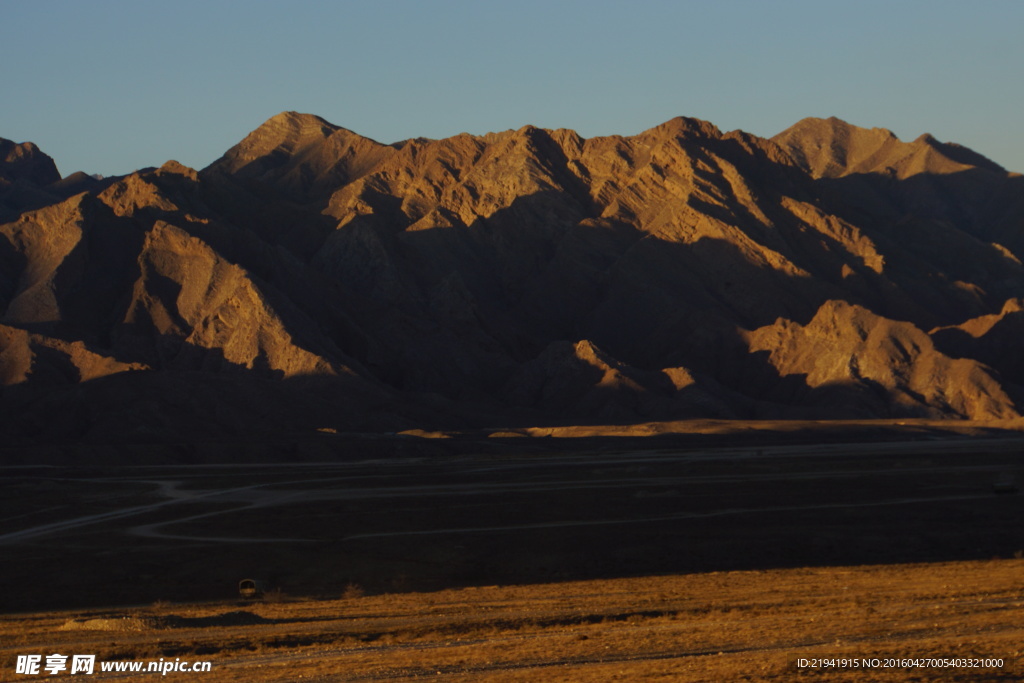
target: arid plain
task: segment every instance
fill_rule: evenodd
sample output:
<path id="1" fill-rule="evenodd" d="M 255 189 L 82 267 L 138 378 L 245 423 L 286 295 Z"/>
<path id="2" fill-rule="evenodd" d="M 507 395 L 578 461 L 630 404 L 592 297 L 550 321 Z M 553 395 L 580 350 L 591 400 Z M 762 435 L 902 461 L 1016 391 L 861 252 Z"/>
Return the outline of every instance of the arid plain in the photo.
<path id="1" fill-rule="evenodd" d="M 908 681 L 1020 681 L 1024 559 L 991 560 L 973 562 L 729 572 L 518 586 L 491 586 L 419 593 L 401 593 L 333 599 L 157 605 L 115 610 L 86 610 L 0 617 L 5 673 L 12 672 L 15 652 L 94 653 L 102 660 L 210 661 L 211 672 L 136 675 L 96 674 L 98 680 L 310 681 L 451 680 L 478 681 L 720 681 Z M 882 659 L 877 669 L 797 669 L 799 657 L 853 657 Z M 991 668 L 925 666 L 915 669 L 887 660 L 931 657 L 1002 660 Z M 48 680 L 78 680 L 80 676 L 47 676 Z"/>
<path id="2" fill-rule="evenodd" d="M 161 465 L 69 468 L 21 467 L 5 469 L 3 576 L 11 587 L 0 622 L 5 672 L 12 672 L 17 653 L 89 652 L 111 660 L 211 660 L 214 670 L 202 680 L 344 681 L 434 678 L 461 680 L 793 680 L 1017 680 L 1024 584 L 1023 496 L 994 492 L 1000 476 L 1019 474 L 1022 439 L 979 425 L 867 424 L 847 443 L 820 424 L 816 443 L 801 443 L 763 423 L 757 435 L 734 435 L 727 446 L 674 442 L 671 437 L 535 438 L 367 439 L 363 446 L 328 434 L 305 446 L 311 453 L 334 460 L 256 465 Z M 993 670 L 944 669 L 796 672 L 793 657 L 816 654 L 891 657 L 997 657 L 1005 664 Z M 264 598 L 241 601 L 236 584 L 245 577 L 268 582 Z M 253 455 L 282 444 L 250 444 Z M 201 674 L 170 674 L 182 681 Z"/>

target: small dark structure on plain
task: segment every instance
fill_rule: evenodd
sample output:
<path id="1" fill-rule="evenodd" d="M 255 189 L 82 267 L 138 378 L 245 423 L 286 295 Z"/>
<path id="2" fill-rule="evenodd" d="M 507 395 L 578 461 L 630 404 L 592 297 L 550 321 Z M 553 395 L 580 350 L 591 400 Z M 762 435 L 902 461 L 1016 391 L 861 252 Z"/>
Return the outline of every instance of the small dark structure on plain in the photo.
<path id="1" fill-rule="evenodd" d="M 996 494 L 1010 494 L 1017 493 L 1018 487 L 1015 478 L 1012 474 L 1004 473 L 997 478 L 993 486 L 993 489 Z"/>
<path id="2" fill-rule="evenodd" d="M 262 596 L 267 590 L 267 584 L 264 580 L 258 579 L 242 579 L 239 583 L 239 594 L 245 598 L 254 598 Z"/>

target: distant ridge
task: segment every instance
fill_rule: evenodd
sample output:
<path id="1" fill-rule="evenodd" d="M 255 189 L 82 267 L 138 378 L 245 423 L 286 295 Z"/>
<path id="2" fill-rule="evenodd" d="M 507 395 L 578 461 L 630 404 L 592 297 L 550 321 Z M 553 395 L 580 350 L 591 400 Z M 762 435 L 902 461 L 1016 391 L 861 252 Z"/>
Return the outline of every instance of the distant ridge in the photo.
<path id="1" fill-rule="evenodd" d="M 909 143 L 902 142 L 889 130 L 883 128 L 861 129 L 832 116 L 828 119 L 806 118 L 771 139 L 789 152 L 798 163 L 815 177 L 839 177 L 856 173 L 887 173 L 901 179 L 920 173 L 945 174 L 974 168 L 1005 174 L 1006 170 L 978 153 L 958 145 L 942 143 L 926 133 Z"/>

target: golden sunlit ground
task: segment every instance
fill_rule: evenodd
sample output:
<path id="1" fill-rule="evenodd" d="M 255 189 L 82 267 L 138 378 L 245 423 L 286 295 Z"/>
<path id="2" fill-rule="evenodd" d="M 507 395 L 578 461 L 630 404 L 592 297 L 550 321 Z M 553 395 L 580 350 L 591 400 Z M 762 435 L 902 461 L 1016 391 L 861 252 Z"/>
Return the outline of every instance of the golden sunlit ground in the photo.
<path id="1" fill-rule="evenodd" d="M 167 681 L 365 681 L 388 680 L 542 681 L 768 681 L 813 680 L 833 681 L 1020 680 L 1024 632 L 1024 559 L 939 564 L 731 572 L 519 586 L 493 586 L 431 592 L 293 601 L 282 595 L 266 600 L 197 604 L 168 604 L 122 609 L 0 616 L 4 679 L 12 681 L 16 654 L 96 654 L 100 660 L 211 661 L 211 673 L 170 673 Z M 821 655 L 854 657 L 998 659 L 1003 665 L 990 668 L 880 668 L 873 670 L 796 670 L 795 658 Z M 77 680 L 81 676 L 46 676 L 46 680 Z M 118 679 L 118 675 L 97 673 L 92 680 Z M 131 680 L 157 680 L 138 673 Z"/>

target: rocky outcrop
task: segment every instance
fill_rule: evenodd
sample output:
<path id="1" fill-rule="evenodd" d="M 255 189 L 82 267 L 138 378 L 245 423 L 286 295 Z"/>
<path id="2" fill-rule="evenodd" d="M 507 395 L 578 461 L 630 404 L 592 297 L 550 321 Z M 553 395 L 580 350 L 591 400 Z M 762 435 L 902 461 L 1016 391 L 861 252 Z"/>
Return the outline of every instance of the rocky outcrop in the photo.
<path id="1" fill-rule="evenodd" d="M 1015 405 L 988 368 L 972 360 L 951 358 L 937 351 L 929 336 L 909 323 L 885 319 L 859 306 L 840 301 L 828 301 L 806 326 L 783 319 L 749 334 L 751 353 L 766 352 L 768 361 L 792 395 L 774 397 L 802 403 L 822 413 L 838 410 L 873 417 L 953 417 L 979 420 L 1010 418 L 1018 415 Z"/>
<path id="2" fill-rule="evenodd" d="M 145 364 L 124 362 L 90 349 L 81 341 L 68 342 L 43 335 L 30 333 L 23 329 L 0 325 L 0 385 L 15 385 L 30 381 L 63 384 L 75 384 L 119 373 L 149 369 Z"/>
<path id="3" fill-rule="evenodd" d="M 957 325 L 936 328 L 929 333 L 937 347 L 949 356 L 973 359 L 990 366 L 999 372 L 1002 380 L 1024 386 L 1024 356 L 1021 352 L 1021 341 L 1024 337 L 1024 299 L 1009 299 L 999 312 L 971 319 Z"/>
<path id="4" fill-rule="evenodd" d="M 22 181 L 41 187 L 60 181 L 61 177 L 52 158 L 42 152 L 35 144 L 28 142 L 18 144 L 6 139 L 0 138 L 0 188 Z"/>
<path id="5" fill-rule="evenodd" d="M 539 408 L 552 417 L 580 420 L 615 422 L 676 418 L 717 417 L 722 418 L 735 416 L 725 402 L 703 387 L 698 379 L 688 370 L 680 367 L 657 371 L 645 371 L 623 364 L 602 351 L 587 339 L 575 343 L 553 342 L 537 358 L 522 365 L 505 388 L 505 394 L 513 405 Z"/>

